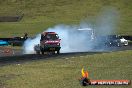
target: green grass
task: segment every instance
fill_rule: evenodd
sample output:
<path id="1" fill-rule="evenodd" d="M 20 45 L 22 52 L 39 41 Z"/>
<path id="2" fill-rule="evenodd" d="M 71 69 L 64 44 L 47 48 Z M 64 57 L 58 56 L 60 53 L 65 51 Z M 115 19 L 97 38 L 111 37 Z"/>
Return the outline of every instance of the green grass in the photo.
<path id="1" fill-rule="evenodd" d="M 48 60 L 41 60 L 33 62 L 26 62 L 28 63 L 18 65 L 18 64 L 0 67 L 0 88 L 6 88 L 4 87 L 11 88 L 82 88 L 78 80 L 81 76 L 81 72 L 80 72 L 82 67 L 89 71 L 89 77 L 92 79 L 127 79 L 132 80 L 132 51 L 119 51 L 121 52 L 116 52 L 99 54 L 82 56 L 68 57 L 58 57 Z M 82 20 L 90 22 L 92 25 L 96 25 L 97 17 L 101 13 L 102 9 L 111 7 L 116 9 L 119 14 L 118 15 L 119 19 L 116 31 L 116 33 L 126 35 L 132 35 L 132 4 L 131 6 L 132 0 L 0 0 L 0 16 L 12 16 L 24 14 L 24 18 L 19 22 L 0 22 L 0 37 L 22 36 L 26 31 L 31 36 L 32 36 L 58 24 L 68 24 L 70 25 L 75 24 L 79 24 Z M 96 86 L 99 88 L 122 88 L 126 87 L 131 88 L 131 84 L 130 86 Z M 89 86 L 89 88 L 93 88 L 93 86 Z"/>
<path id="2" fill-rule="evenodd" d="M 132 4 L 131 6 L 132 0 L 88 0 L 69 0 L 71 1 L 65 0 L 1 0 L 0 3 L 0 16 L 17 15 L 19 15 L 24 14 L 24 18 L 19 22 L 11 22 L 13 23 L 5 22 L 3 23 L 2 21 L 0 24 L 0 37 L 20 36 L 25 32 L 28 32 L 31 36 L 41 32 L 49 27 L 52 27 L 57 24 L 78 24 L 83 20 L 87 20 L 94 25 L 97 19 L 96 17 L 99 15 L 103 8 L 105 8 L 112 7 L 116 9 L 119 14 L 119 22 L 118 24 L 116 33 L 121 34 L 127 34 L 131 35 L 132 33 L 132 29 L 131 31 L 132 25 L 131 27 L 132 19 Z"/>
<path id="3" fill-rule="evenodd" d="M 92 79 L 125 79 L 132 80 L 132 58 L 132 51 L 118 51 L 120 52 L 115 52 L 98 54 L 81 56 L 78 55 L 70 57 L 61 57 L 59 56 L 55 58 L 47 60 L 41 60 L 32 62 L 28 62 L 23 64 L 17 64 L 1 67 L 0 68 L 0 84 L 8 88 L 83 88 L 79 83 L 78 79 L 82 78 L 81 77 L 81 70 L 83 66 L 89 73 L 89 78 Z M 132 86 L 132 85 L 128 85 L 130 86 L 97 86 L 97 88 L 131 88 Z M 93 88 L 93 86 L 89 86 L 88 88 Z"/>

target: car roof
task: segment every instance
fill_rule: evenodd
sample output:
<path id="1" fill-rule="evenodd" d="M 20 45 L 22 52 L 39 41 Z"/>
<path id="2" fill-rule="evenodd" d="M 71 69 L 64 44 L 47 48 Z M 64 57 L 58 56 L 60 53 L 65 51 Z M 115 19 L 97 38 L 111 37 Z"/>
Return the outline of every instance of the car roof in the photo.
<path id="1" fill-rule="evenodd" d="M 57 34 L 54 32 L 44 32 L 41 34 Z"/>

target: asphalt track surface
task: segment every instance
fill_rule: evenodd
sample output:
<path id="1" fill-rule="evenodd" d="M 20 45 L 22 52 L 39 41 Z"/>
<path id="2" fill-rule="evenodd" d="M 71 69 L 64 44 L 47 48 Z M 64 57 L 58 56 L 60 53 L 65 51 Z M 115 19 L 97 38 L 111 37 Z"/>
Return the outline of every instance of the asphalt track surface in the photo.
<path id="1" fill-rule="evenodd" d="M 56 54 L 47 54 L 43 55 L 31 54 L 22 54 L 22 51 L 20 50 L 12 50 L 8 51 L 9 49 L 6 50 L 0 49 L 1 53 L 0 54 L 0 66 L 3 66 L 13 64 L 20 64 L 25 62 L 29 62 L 39 60 L 43 60 L 41 59 L 46 60 L 51 59 L 62 58 L 73 57 L 79 55 L 77 56 L 89 55 L 98 54 L 107 53 L 121 51 L 128 50 L 132 50 L 132 45 L 128 45 L 130 46 L 116 47 L 110 47 L 109 49 L 105 50 L 97 50 L 82 52 L 78 52 L 62 53 L 58 54 L 60 55 Z"/>

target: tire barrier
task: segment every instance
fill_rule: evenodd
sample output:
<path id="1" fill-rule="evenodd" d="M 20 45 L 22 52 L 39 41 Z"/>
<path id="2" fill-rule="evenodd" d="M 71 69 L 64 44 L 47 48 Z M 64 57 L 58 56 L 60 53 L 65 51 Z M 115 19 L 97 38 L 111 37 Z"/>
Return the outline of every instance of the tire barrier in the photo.
<path id="1" fill-rule="evenodd" d="M 0 22 L 16 22 L 20 21 L 23 17 L 25 15 L 20 15 L 22 16 L 0 16 Z"/>
<path id="2" fill-rule="evenodd" d="M 4 56 L 10 56 L 14 55 L 14 50 L 11 48 L 3 47 L 1 50 L 1 54 Z"/>

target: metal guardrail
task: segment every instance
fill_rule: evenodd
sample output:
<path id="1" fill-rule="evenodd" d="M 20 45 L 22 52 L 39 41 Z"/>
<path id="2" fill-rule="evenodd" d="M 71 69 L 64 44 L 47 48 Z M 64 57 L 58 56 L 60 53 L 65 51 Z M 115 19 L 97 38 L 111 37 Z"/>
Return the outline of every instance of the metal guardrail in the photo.
<path id="1" fill-rule="evenodd" d="M 16 22 L 20 21 L 23 17 L 25 15 L 21 15 L 19 16 L 0 16 L 0 22 Z"/>

